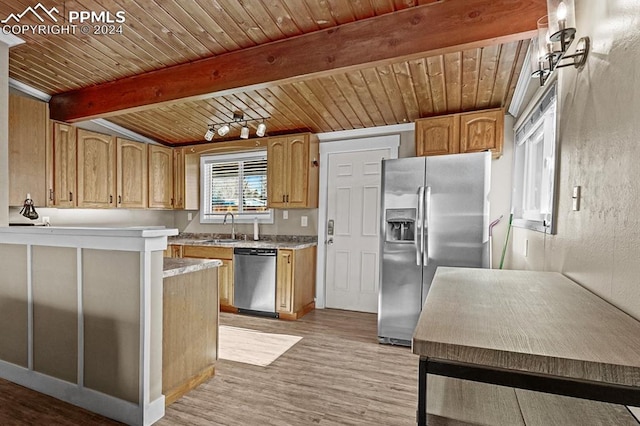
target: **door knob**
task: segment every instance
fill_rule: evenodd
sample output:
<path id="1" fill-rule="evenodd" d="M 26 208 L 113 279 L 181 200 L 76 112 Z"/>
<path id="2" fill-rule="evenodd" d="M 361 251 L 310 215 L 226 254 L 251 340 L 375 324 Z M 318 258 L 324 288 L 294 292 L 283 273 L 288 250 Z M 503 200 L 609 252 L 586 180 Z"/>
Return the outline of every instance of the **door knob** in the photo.
<path id="1" fill-rule="evenodd" d="M 327 240 L 327 244 L 330 245 L 334 243 L 333 237 L 331 237 Z"/>

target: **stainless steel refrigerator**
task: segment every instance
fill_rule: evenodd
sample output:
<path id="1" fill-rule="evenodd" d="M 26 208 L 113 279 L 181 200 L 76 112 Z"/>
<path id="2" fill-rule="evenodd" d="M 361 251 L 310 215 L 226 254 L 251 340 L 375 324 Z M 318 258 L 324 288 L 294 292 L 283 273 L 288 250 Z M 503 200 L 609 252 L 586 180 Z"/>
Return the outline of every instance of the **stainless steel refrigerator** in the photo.
<path id="1" fill-rule="evenodd" d="M 488 221 L 491 154 L 487 152 L 475 153 L 383 160 L 380 239 L 381 249 L 380 285 L 378 319 L 378 337 L 380 343 L 410 345 L 413 332 L 436 270 L 437 266 L 488 267 Z"/>

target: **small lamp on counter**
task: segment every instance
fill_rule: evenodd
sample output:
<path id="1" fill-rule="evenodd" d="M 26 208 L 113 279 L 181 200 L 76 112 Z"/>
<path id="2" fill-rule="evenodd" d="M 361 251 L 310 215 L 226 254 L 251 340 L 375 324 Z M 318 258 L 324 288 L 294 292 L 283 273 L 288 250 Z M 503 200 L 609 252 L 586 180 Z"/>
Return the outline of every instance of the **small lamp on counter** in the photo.
<path id="1" fill-rule="evenodd" d="M 35 209 L 33 202 L 31 198 L 30 193 L 27 193 L 23 206 L 20 212 L 23 216 L 32 220 L 36 220 L 39 216 Z"/>

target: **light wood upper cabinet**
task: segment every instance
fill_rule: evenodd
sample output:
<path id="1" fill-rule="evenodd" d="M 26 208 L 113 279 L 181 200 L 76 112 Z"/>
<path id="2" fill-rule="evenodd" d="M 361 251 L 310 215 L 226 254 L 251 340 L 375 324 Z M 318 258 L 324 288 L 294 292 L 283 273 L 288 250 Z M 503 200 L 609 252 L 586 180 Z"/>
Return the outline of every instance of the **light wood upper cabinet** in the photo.
<path id="1" fill-rule="evenodd" d="M 52 134 L 49 151 L 50 161 L 49 185 L 50 191 L 50 206 L 59 207 L 71 207 L 75 206 L 77 197 L 76 192 L 77 170 L 76 165 L 77 139 L 76 128 L 72 126 L 56 122 L 52 122 Z"/>
<path id="2" fill-rule="evenodd" d="M 148 189 L 149 191 L 149 198 L 148 203 L 150 208 L 160 208 L 169 209 L 173 208 L 174 197 L 173 168 L 174 161 L 173 156 L 173 151 L 171 148 L 155 145 L 148 145 L 149 177 Z"/>
<path id="3" fill-rule="evenodd" d="M 116 150 L 117 202 L 117 208 L 147 208 L 147 192 L 148 176 L 147 169 L 148 165 L 147 156 L 147 146 L 143 143 L 131 141 L 125 139 L 117 138 Z"/>
<path id="4" fill-rule="evenodd" d="M 270 138 L 267 144 L 267 157 L 268 165 L 267 169 L 268 203 L 270 208 L 312 208 L 318 206 L 318 188 L 319 170 L 318 163 L 319 155 L 317 138 L 309 134 L 296 135 Z"/>
<path id="5" fill-rule="evenodd" d="M 9 99 L 8 145 L 9 149 L 9 206 L 22 206 L 28 192 L 36 206 L 45 206 L 49 197 L 47 185 L 47 160 L 46 155 L 49 112 L 48 104 L 18 95 L 10 94 Z"/>
<path id="6" fill-rule="evenodd" d="M 173 209 L 185 209 L 185 163 L 184 148 L 175 148 L 173 151 L 173 175 L 174 187 L 173 192 L 174 204 Z"/>
<path id="7" fill-rule="evenodd" d="M 450 154 L 460 152 L 459 145 L 459 120 L 457 116 L 449 115 L 448 116 L 431 118 L 416 120 L 416 155 L 421 156 Z"/>
<path id="8" fill-rule="evenodd" d="M 502 152 L 503 145 L 504 119 L 504 113 L 501 108 L 496 110 L 484 111 L 460 114 L 460 152 L 478 152 L 490 149 L 494 154 Z"/>
<path id="9" fill-rule="evenodd" d="M 416 120 L 415 140 L 416 144 L 416 156 L 423 156 L 475 152 L 491 150 L 495 159 L 502 154 L 504 134 L 504 111 L 500 109 L 486 110 L 435 117 Z"/>
<path id="10" fill-rule="evenodd" d="M 108 208 L 115 207 L 116 185 L 115 177 L 116 145 L 114 137 L 81 129 L 77 129 L 77 165 L 78 169 L 77 178 L 78 197 L 77 202 L 77 207 L 89 207 Z"/>

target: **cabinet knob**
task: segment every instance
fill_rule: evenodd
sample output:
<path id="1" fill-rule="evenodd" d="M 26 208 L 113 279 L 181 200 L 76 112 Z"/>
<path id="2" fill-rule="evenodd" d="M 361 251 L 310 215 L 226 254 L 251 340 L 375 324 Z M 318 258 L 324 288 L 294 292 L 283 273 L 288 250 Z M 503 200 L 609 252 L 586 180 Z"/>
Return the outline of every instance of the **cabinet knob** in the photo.
<path id="1" fill-rule="evenodd" d="M 112 204 L 113 202 L 113 197 L 111 194 L 109 197 L 109 203 Z"/>
<path id="2" fill-rule="evenodd" d="M 69 201 L 73 201 L 73 193 L 71 192 L 69 192 Z"/>
<path id="3" fill-rule="evenodd" d="M 118 197 L 118 204 L 122 204 L 122 197 L 120 194 Z"/>

